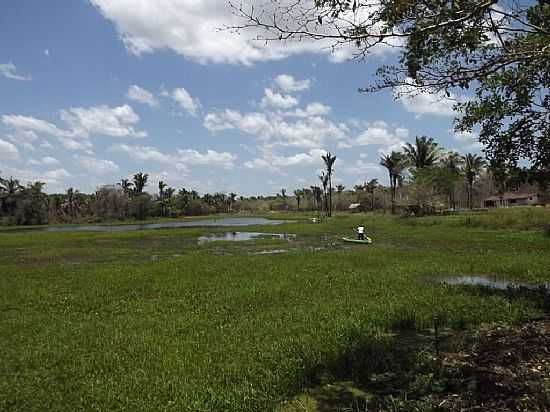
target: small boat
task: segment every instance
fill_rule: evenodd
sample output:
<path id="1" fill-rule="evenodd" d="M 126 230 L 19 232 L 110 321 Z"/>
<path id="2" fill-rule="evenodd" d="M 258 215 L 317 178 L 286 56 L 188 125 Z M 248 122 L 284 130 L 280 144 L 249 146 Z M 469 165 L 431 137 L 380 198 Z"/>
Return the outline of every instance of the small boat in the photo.
<path id="1" fill-rule="evenodd" d="M 365 239 L 364 240 L 354 239 L 344 237 L 341 239 L 345 242 L 361 244 L 370 244 L 372 243 L 372 239 L 369 237 L 365 237 Z"/>

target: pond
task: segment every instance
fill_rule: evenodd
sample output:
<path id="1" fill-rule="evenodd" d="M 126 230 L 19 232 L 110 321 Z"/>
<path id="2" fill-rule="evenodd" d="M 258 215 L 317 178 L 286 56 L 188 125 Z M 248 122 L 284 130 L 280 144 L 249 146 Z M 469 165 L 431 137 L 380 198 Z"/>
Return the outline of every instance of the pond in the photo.
<path id="1" fill-rule="evenodd" d="M 453 276 L 438 278 L 433 278 L 431 280 L 448 285 L 480 286 L 498 290 L 516 289 L 520 288 L 531 289 L 537 289 L 541 287 L 550 290 L 550 283 L 544 284 L 537 286 L 525 283 L 511 281 L 495 277 L 491 278 L 485 276 L 474 275 L 470 276 Z"/>
<path id="2" fill-rule="evenodd" d="M 277 225 L 290 222 L 283 220 L 274 220 L 263 218 L 223 218 L 221 219 L 215 219 L 193 220 L 170 222 L 143 224 L 129 224 L 107 225 L 79 225 L 57 226 L 50 226 L 27 228 L 19 228 L 0 231 L 0 233 L 8 233 L 32 231 L 33 232 L 122 232 L 153 229 L 163 229 L 189 227 L 224 227 L 241 226 L 264 225 Z"/>
<path id="3" fill-rule="evenodd" d="M 264 239 L 269 239 L 294 240 L 296 237 L 296 235 L 288 234 L 273 234 L 269 233 L 247 232 L 228 232 L 224 233 L 218 233 L 201 236 L 198 239 L 199 244 L 215 241 L 244 241 Z"/>

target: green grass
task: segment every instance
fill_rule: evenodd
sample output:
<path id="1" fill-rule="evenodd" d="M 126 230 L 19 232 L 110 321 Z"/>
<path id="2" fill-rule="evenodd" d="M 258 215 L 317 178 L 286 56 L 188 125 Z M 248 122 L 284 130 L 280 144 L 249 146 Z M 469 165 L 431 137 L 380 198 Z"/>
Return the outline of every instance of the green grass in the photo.
<path id="1" fill-rule="evenodd" d="M 285 232 L 299 235 L 296 244 L 273 240 L 243 243 L 219 242 L 198 246 L 195 238 L 201 234 L 231 230 L 194 228 L 116 233 L 0 233 L 0 410 L 108 410 L 241 411 L 270 410 L 311 382 L 324 377 L 358 374 L 382 359 L 380 345 L 391 328 L 422 330 L 430 326 L 434 316 L 444 316 L 449 327 L 460 328 L 485 322 L 518 322 L 540 311 L 531 299 L 513 299 L 471 288 L 454 288 L 426 281 L 430 277 L 466 274 L 488 274 L 534 283 L 550 281 L 550 243 L 541 231 L 526 223 L 531 230 L 503 230 L 496 224 L 458 225 L 456 216 L 410 220 L 373 215 L 339 215 L 320 224 L 296 222 L 280 226 L 235 228 L 240 231 Z M 361 221 L 375 241 L 373 245 L 330 250 L 330 245 L 351 231 Z M 289 246 L 289 254 L 256 256 L 250 253 L 258 249 Z M 475 218 L 496 223 L 503 218 L 489 213 Z M 329 250 L 313 252 L 306 245 L 328 245 Z M 213 253 L 225 250 L 230 254 Z"/>

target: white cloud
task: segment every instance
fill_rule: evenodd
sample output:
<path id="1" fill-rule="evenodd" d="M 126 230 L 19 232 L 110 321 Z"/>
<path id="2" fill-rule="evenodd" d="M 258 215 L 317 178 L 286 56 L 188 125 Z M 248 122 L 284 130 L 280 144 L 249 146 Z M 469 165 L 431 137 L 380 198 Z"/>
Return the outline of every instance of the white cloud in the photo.
<path id="1" fill-rule="evenodd" d="M 188 149 L 184 150 L 181 149 L 176 151 L 175 159 L 185 165 L 215 165 L 227 169 L 233 169 L 236 156 L 228 152 L 218 152 L 210 149 L 203 153 L 193 150 Z"/>
<path id="2" fill-rule="evenodd" d="M 286 74 L 281 74 L 274 79 L 274 85 L 284 92 L 289 93 L 297 92 L 306 90 L 310 88 L 312 83 L 310 79 L 300 80 L 296 80 L 293 76 Z"/>
<path id="3" fill-rule="evenodd" d="M 15 145 L 7 141 L 0 139 L 0 159 L 3 160 L 18 160 L 19 158 L 19 154 L 18 150 Z"/>
<path id="4" fill-rule="evenodd" d="M 362 159 L 359 159 L 353 163 L 345 166 L 341 168 L 341 171 L 346 174 L 353 175 L 360 175 L 367 176 L 376 175 L 380 175 L 383 169 L 377 163 L 367 162 Z"/>
<path id="5" fill-rule="evenodd" d="M 147 90 L 136 85 L 131 85 L 128 90 L 127 97 L 132 100 L 145 104 L 149 105 L 151 107 L 155 107 L 159 105 L 153 94 Z"/>
<path id="6" fill-rule="evenodd" d="M 399 86 L 394 89 L 394 95 L 398 101 L 402 103 L 406 111 L 413 113 L 417 113 L 417 118 L 424 114 L 431 114 L 441 116 L 454 116 L 455 114 L 453 107 L 457 102 L 463 102 L 468 99 L 464 96 L 458 96 L 452 93 L 448 96 L 443 92 L 438 93 L 418 92 L 411 86 Z M 407 82 L 412 83 L 415 81 L 407 77 Z"/>
<path id="7" fill-rule="evenodd" d="M 298 108 L 292 112 L 287 112 L 283 115 L 289 116 L 302 117 L 325 116 L 329 114 L 331 110 L 331 107 L 323 104 L 319 102 L 314 102 L 307 105 L 305 109 Z"/>
<path id="8" fill-rule="evenodd" d="M 12 62 L 4 64 L 0 64 L 0 75 L 10 79 L 16 80 L 27 81 L 33 80 L 31 76 L 25 76 L 18 74 L 17 73 L 17 69 L 16 67 Z"/>
<path id="9" fill-rule="evenodd" d="M 269 88 L 264 89 L 265 94 L 261 102 L 261 106 L 265 108 L 272 107 L 278 109 L 289 109 L 298 105 L 298 100 L 294 97 L 290 95 L 284 95 L 280 93 L 275 92 Z"/>
<path id="10" fill-rule="evenodd" d="M 394 150 L 399 151 L 405 143 L 405 139 L 409 137 L 409 132 L 407 128 L 397 127 L 392 129 L 388 124 L 383 121 L 376 121 L 368 124 L 366 129 L 353 141 L 352 145 L 357 145 L 361 146 L 368 145 L 380 145 L 379 152 L 384 153 L 388 153 Z"/>
<path id="11" fill-rule="evenodd" d="M 253 29 L 245 30 L 239 35 L 230 30 L 218 30 L 224 27 L 236 25 L 244 22 L 233 14 L 226 0 L 203 0 L 199 1 L 181 0 L 163 0 L 149 1 L 123 0 L 90 0 L 105 18 L 113 21 L 124 44 L 131 53 L 138 55 L 169 49 L 189 59 L 204 63 L 225 63 L 250 65 L 256 62 L 281 59 L 295 54 L 314 53 L 332 56 L 332 61 L 342 61 L 351 57 L 356 49 L 352 46 L 337 48 L 336 53 L 332 54 L 331 41 L 316 41 L 310 40 L 266 43 L 257 40 L 260 30 Z M 282 0 L 275 2 L 266 2 L 262 0 L 252 0 L 251 3 L 257 6 L 256 10 L 263 10 L 265 16 L 273 15 L 273 8 L 279 8 L 289 4 L 290 0 Z M 360 24 L 365 17 L 349 12 L 344 18 L 352 21 L 346 22 L 342 19 L 339 23 L 342 30 L 354 24 Z M 381 46 L 372 52 L 379 53 L 392 49 L 388 47 Z M 293 23 L 295 16 L 289 16 L 286 22 Z M 303 2 L 311 11 L 309 2 Z"/>
<path id="12" fill-rule="evenodd" d="M 146 137 L 147 133 L 143 131 L 138 131 L 134 129 L 133 125 L 139 121 L 139 117 L 133 110 L 131 106 L 127 105 L 116 107 L 111 107 L 104 105 L 86 108 L 72 108 L 61 111 L 61 119 L 71 127 L 75 134 L 87 137 L 94 134 L 116 137 L 130 137 L 139 138 Z"/>
<path id="13" fill-rule="evenodd" d="M 265 170 L 277 172 L 289 167 L 300 166 L 310 166 L 316 164 L 320 167 L 323 163 L 321 156 L 326 154 L 326 151 L 321 149 L 313 149 L 306 153 L 298 153 L 293 155 L 287 156 L 276 155 L 269 152 L 265 153 L 263 157 L 251 160 L 244 163 L 244 166 L 249 169 L 260 170 Z"/>
<path id="14" fill-rule="evenodd" d="M 119 166 L 115 162 L 108 160 L 97 159 L 93 157 L 89 156 L 85 156 L 75 155 L 74 158 L 79 164 L 83 169 L 92 174 L 96 175 L 100 175 L 111 174 L 119 172 L 120 170 Z"/>
<path id="15" fill-rule="evenodd" d="M 17 131 L 41 133 L 57 137 L 60 136 L 65 136 L 69 133 L 60 129 L 55 125 L 43 120 L 21 115 L 2 115 L 2 121 L 5 125 L 14 129 Z"/>
<path id="16" fill-rule="evenodd" d="M 235 129 L 254 136 L 265 144 L 311 148 L 317 148 L 323 146 L 327 143 L 340 141 L 346 138 L 349 130 L 345 124 L 337 124 L 319 116 L 301 118 L 295 121 L 287 121 L 281 115 L 274 113 L 263 113 L 255 112 L 242 114 L 233 110 L 227 110 L 220 112 L 209 113 L 205 116 L 204 125 L 207 129 L 213 132 Z"/>
<path id="17" fill-rule="evenodd" d="M 182 88 L 176 88 L 172 93 L 172 97 L 180 106 L 184 110 L 192 116 L 196 116 L 198 111 L 201 106 L 200 102 L 197 98 L 193 98 L 185 88 L 181 87 Z"/>
<path id="18" fill-rule="evenodd" d="M 479 134 L 474 132 L 453 132 L 453 136 L 454 140 L 461 144 L 465 149 L 478 150 L 483 149 L 483 145 L 479 142 Z"/>
<path id="19" fill-rule="evenodd" d="M 47 166 L 56 166 L 60 164 L 60 162 L 55 158 L 50 156 L 46 156 L 39 159 L 32 159 L 34 158 L 29 159 L 27 163 L 31 165 L 40 166 L 42 165 Z"/>
<path id="20" fill-rule="evenodd" d="M 53 170 L 51 170 L 46 172 L 42 175 L 46 182 L 49 180 L 57 181 L 66 178 L 73 176 L 65 169 L 61 168 Z M 41 180 L 43 179 L 38 179 Z"/>
<path id="21" fill-rule="evenodd" d="M 188 165 L 205 165 L 221 167 L 225 169 L 233 169 L 236 156 L 227 152 L 218 152 L 214 150 L 208 150 L 204 153 L 189 149 L 179 149 L 173 154 L 169 154 L 163 153 L 156 148 L 148 146 L 118 144 L 111 146 L 110 150 L 116 152 L 124 153 L 134 160 L 141 161 L 150 161 L 179 168 L 186 171 Z"/>

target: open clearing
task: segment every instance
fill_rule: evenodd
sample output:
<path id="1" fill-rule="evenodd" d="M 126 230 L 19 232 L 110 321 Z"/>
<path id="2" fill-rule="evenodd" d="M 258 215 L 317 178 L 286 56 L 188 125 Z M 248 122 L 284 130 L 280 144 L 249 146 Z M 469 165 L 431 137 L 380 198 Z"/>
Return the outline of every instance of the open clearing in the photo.
<path id="1" fill-rule="evenodd" d="M 487 322 L 517 323 L 542 312 L 533 299 L 462 286 L 450 286 L 425 279 L 462 275 L 495 276 L 532 285 L 550 281 L 550 240 L 539 227 L 550 220 L 548 210 L 496 211 L 485 215 L 403 219 L 372 215 L 344 215 L 316 225 L 299 221 L 282 225 L 241 227 L 234 231 L 295 234 L 296 240 L 269 238 L 240 242 L 215 241 L 199 244 L 197 237 L 232 230 L 211 228 L 164 229 L 114 233 L 0 233 L 0 347 L 0 410 L 127 410 L 252 411 L 273 409 L 312 383 L 365 376 L 385 362 L 391 365 L 392 345 L 388 332 L 398 330 L 427 331 L 435 318 L 444 320 L 444 327 L 454 331 Z M 339 239 L 360 222 L 364 222 L 375 243 L 342 248 Z M 284 250 L 288 253 L 259 253 L 271 250 Z"/>

